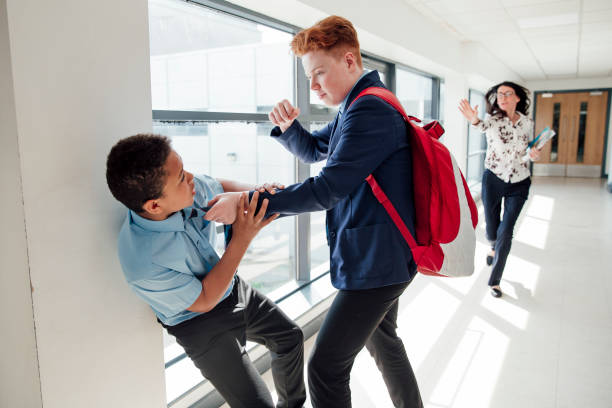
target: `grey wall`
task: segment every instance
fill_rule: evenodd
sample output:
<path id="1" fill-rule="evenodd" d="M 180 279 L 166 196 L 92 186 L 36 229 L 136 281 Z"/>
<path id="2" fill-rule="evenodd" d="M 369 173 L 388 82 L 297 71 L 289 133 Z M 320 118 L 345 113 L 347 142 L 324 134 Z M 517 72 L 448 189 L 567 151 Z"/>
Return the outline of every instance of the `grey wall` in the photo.
<path id="1" fill-rule="evenodd" d="M 0 337 L 0 407 L 21 407 L 34 408 L 41 407 L 41 398 L 29 274 L 27 252 L 18 139 L 14 99 L 9 40 L 6 1 L 0 0 L 0 185 L 2 189 L 0 216 L 0 282 L 0 325 L 2 333 Z"/>
<path id="2" fill-rule="evenodd" d="M 2 280 L 0 297 L 2 318 L 2 383 L 0 407 L 39 407 L 51 408 L 110 407 L 165 407 L 163 352 L 161 330 L 149 308 L 132 294 L 124 281 L 116 255 L 117 232 L 126 211 L 108 194 L 104 176 L 106 155 L 117 139 L 134 133 L 151 131 L 151 112 L 147 0 L 72 1 L 3 0 L 0 40 L 0 70 L 2 115 L 2 206 Z M 14 89 L 14 105 L 10 93 L 4 89 Z"/>

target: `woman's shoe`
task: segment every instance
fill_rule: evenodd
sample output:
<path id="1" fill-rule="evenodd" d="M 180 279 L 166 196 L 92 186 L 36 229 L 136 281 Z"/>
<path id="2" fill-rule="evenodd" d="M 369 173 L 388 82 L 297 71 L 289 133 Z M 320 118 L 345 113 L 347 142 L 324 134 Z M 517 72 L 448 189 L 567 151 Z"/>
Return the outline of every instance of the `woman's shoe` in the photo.
<path id="1" fill-rule="evenodd" d="M 486 258 L 486 262 L 488 266 L 491 266 L 493 262 L 495 254 L 495 252 L 494 248 L 491 248 L 490 252 L 487 254 Z"/>
<path id="2" fill-rule="evenodd" d="M 494 297 L 498 298 L 502 297 L 502 293 L 501 289 L 495 287 L 491 287 L 491 295 Z"/>

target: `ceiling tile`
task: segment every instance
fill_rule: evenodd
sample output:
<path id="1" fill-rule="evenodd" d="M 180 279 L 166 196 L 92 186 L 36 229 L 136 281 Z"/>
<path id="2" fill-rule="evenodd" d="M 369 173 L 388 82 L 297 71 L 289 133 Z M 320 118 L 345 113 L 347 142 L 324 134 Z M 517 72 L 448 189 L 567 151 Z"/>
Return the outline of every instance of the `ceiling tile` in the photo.
<path id="1" fill-rule="evenodd" d="M 576 15 L 580 9 L 580 4 L 578 0 L 570 0 L 568 1 L 559 1 L 552 3 L 536 4 L 527 6 L 515 7 L 510 7 L 506 9 L 511 17 L 518 19 L 525 19 L 537 17 L 550 17 L 575 13 Z"/>
<path id="2" fill-rule="evenodd" d="M 574 25 L 572 26 L 568 26 L 553 28 L 549 30 L 543 29 L 529 29 L 521 30 L 520 33 L 527 42 L 543 42 L 560 43 L 577 41 L 579 32 L 579 25 Z"/>
<path id="3" fill-rule="evenodd" d="M 606 10 L 593 11 L 583 12 L 581 20 L 582 24 L 602 22 L 607 22 L 608 24 L 612 23 L 612 8 Z M 609 3 L 612 4 L 612 1 Z"/>
<path id="4" fill-rule="evenodd" d="M 495 37 L 503 34 L 512 33 L 516 33 L 516 27 L 510 21 L 501 21 L 499 22 L 484 22 L 472 24 L 453 24 L 457 31 L 461 32 L 468 36 L 474 41 L 478 41 L 482 35 L 489 34 Z"/>
<path id="5" fill-rule="evenodd" d="M 594 11 L 607 10 L 612 8 L 612 1 L 608 0 L 582 0 L 582 8 L 584 12 Z"/>
<path id="6" fill-rule="evenodd" d="M 461 13 L 497 10 L 503 10 L 501 3 L 497 0 L 464 0 L 460 1 L 452 0 L 434 0 L 425 4 L 435 12 L 440 15 L 445 15 Z"/>
<path id="7" fill-rule="evenodd" d="M 528 6 L 530 5 L 539 4 L 554 3 L 560 1 L 558 0 L 504 0 L 500 0 L 503 6 L 506 7 Z"/>
<path id="8" fill-rule="evenodd" d="M 503 9 L 499 9 L 497 10 L 485 10 L 476 12 L 462 13 L 450 14 L 443 17 L 447 20 L 452 23 L 459 23 L 463 24 L 470 23 L 482 23 L 506 21 L 512 21 L 512 20 Z"/>

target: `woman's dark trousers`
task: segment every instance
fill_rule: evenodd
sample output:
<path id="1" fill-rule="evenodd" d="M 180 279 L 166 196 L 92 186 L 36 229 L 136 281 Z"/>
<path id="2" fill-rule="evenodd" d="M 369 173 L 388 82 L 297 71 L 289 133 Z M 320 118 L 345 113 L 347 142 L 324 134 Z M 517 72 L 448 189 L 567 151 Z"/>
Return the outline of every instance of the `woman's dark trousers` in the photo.
<path id="1" fill-rule="evenodd" d="M 514 228 L 520 213 L 528 197 L 531 182 L 530 178 L 516 183 L 506 183 L 488 169 L 483 173 L 482 186 L 482 196 L 486 226 L 486 237 L 495 251 L 490 278 L 488 284 L 492 286 L 499 285 L 511 247 Z M 502 202 L 504 207 L 503 218 L 500 218 Z"/>

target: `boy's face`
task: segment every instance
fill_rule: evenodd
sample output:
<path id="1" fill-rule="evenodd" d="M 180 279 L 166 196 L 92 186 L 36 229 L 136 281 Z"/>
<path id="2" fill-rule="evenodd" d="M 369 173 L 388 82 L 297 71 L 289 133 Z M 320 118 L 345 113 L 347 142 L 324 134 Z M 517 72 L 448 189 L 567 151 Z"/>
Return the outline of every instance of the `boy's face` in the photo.
<path id="1" fill-rule="evenodd" d="M 166 178 L 162 197 L 153 200 L 149 200 L 143 207 L 146 213 L 147 218 L 162 220 L 175 212 L 192 205 L 193 204 L 195 192 L 193 178 L 193 174 L 183 170 L 183 164 L 179 155 L 172 149 L 164 166 Z"/>
<path id="2" fill-rule="evenodd" d="M 357 65 L 354 55 L 349 51 L 340 56 L 330 51 L 322 50 L 315 50 L 307 53 L 302 56 L 302 61 L 306 75 L 311 82 L 310 87 L 318 96 L 325 105 L 330 106 L 337 106 L 343 101 L 354 84 L 361 74 L 362 68 Z"/>

